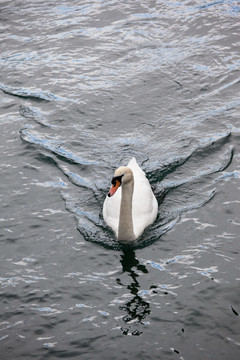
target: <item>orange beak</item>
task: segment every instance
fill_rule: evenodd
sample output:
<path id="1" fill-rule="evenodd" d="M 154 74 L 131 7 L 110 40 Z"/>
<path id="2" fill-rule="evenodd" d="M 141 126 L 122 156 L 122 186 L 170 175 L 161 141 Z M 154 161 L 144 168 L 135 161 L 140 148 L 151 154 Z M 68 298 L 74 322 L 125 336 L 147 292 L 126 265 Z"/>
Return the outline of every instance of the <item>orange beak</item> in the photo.
<path id="1" fill-rule="evenodd" d="M 108 197 L 110 197 L 114 195 L 117 190 L 120 186 L 121 184 L 119 180 L 117 180 L 116 179 L 115 184 L 113 184 L 108 193 Z"/>

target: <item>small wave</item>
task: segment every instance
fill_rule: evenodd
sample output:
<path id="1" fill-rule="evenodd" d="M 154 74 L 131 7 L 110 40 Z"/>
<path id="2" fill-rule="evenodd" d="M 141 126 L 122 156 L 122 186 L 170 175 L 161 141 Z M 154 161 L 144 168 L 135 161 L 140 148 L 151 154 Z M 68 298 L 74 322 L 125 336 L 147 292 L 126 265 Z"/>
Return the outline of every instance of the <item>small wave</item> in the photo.
<path id="1" fill-rule="evenodd" d="M 27 118 L 33 119 L 35 122 L 43 126 L 49 127 L 53 127 L 52 126 L 51 124 L 47 122 L 46 118 L 42 115 L 41 111 L 39 111 L 36 107 L 32 107 L 25 105 L 21 104 L 19 110 L 19 114 L 24 117 Z"/>
<path id="2" fill-rule="evenodd" d="M 33 100 L 42 101 L 48 101 L 57 100 L 57 97 L 50 93 L 42 91 L 44 90 L 40 90 L 21 88 L 17 88 L 8 86 L 1 84 L 0 85 L 0 90 L 9 95 L 25 98 Z"/>
<path id="3" fill-rule="evenodd" d="M 31 100 L 40 101 L 44 101 L 48 102 L 55 101 L 70 101 L 74 102 L 74 100 L 71 100 L 63 98 L 49 92 L 38 89 L 30 89 L 13 87 L 4 85 L 5 84 L 0 84 L 0 90 L 1 90 L 6 94 L 14 96 Z"/>
<path id="4" fill-rule="evenodd" d="M 79 164 L 86 165 L 93 165 L 93 164 L 97 165 L 100 164 L 96 161 L 92 160 L 87 160 L 81 157 L 74 153 L 70 150 L 66 149 L 62 144 L 65 140 L 60 140 L 53 136 L 49 137 L 48 138 L 46 134 L 42 135 L 38 132 L 33 130 L 25 129 L 20 130 L 20 135 L 23 141 L 39 146 L 49 151 L 55 155 L 62 160 L 65 160 L 66 162 Z"/>

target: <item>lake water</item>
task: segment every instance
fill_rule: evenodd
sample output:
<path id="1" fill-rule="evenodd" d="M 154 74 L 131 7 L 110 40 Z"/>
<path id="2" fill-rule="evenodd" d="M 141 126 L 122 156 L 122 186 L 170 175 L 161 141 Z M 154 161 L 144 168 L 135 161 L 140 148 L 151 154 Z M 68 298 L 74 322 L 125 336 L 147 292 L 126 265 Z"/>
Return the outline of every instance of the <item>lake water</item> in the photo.
<path id="1" fill-rule="evenodd" d="M 240 245 L 240 10 L 239 2 L 227 0 L 211 1 L 128 1 L 88 0 L 78 1 L 0 0 L 1 34 L 0 124 L 1 214 L 0 288 L 1 302 L 0 340 L 1 360 L 30 359 L 133 360 L 182 359 L 187 360 L 238 359 L 240 355 L 240 263 L 239 259 Z M 103 221 L 102 207 L 115 167 L 126 165 L 133 155 L 146 173 L 159 203 L 158 217 L 154 224 L 148 228 L 132 248 L 121 248 L 111 231 Z"/>

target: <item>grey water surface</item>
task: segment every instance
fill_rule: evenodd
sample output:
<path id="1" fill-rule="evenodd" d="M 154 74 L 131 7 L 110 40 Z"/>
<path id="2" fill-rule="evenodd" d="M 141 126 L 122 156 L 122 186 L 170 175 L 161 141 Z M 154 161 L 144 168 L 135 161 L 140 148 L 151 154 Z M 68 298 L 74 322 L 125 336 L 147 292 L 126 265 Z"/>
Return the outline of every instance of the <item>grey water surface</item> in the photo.
<path id="1" fill-rule="evenodd" d="M 0 101 L 0 210 L 0 356 L 1 360 L 29 359 L 134 360 L 175 360 L 234 360 L 240 357 L 240 70 L 240 5 L 238 1 L 223 0 L 215 1 L 160 1 L 86 0 L 80 1 L 0 0 Z M 159 203 L 158 218 L 132 247 L 121 247 L 103 220 L 102 207 L 115 167 L 126 164 L 133 155 L 146 173 Z"/>

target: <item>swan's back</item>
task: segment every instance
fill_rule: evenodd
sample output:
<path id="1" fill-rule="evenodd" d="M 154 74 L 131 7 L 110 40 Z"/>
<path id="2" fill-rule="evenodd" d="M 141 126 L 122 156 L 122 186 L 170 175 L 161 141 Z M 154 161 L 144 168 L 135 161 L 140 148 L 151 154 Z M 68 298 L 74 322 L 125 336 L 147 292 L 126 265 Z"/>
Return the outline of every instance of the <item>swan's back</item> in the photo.
<path id="1" fill-rule="evenodd" d="M 151 187 L 147 178 L 145 174 L 138 164 L 135 158 L 132 158 L 129 162 L 127 166 L 132 170 L 134 179 L 134 189 L 132 203 L 132 213 L 133 227 L 134 233 L 136 238 L 139 237 L 147 226 L 154 222 L 157 216 L 158 208 L 158 204 L 156 199 L 152 191 Z M 112 197 L 106 197 L 103 208 L 103 215 L 104 219 L 108 225 L 112 228 L 118 238 L 118 231 L 120 212 L 120 208 L 122 192 L 121 186 Z"/>

